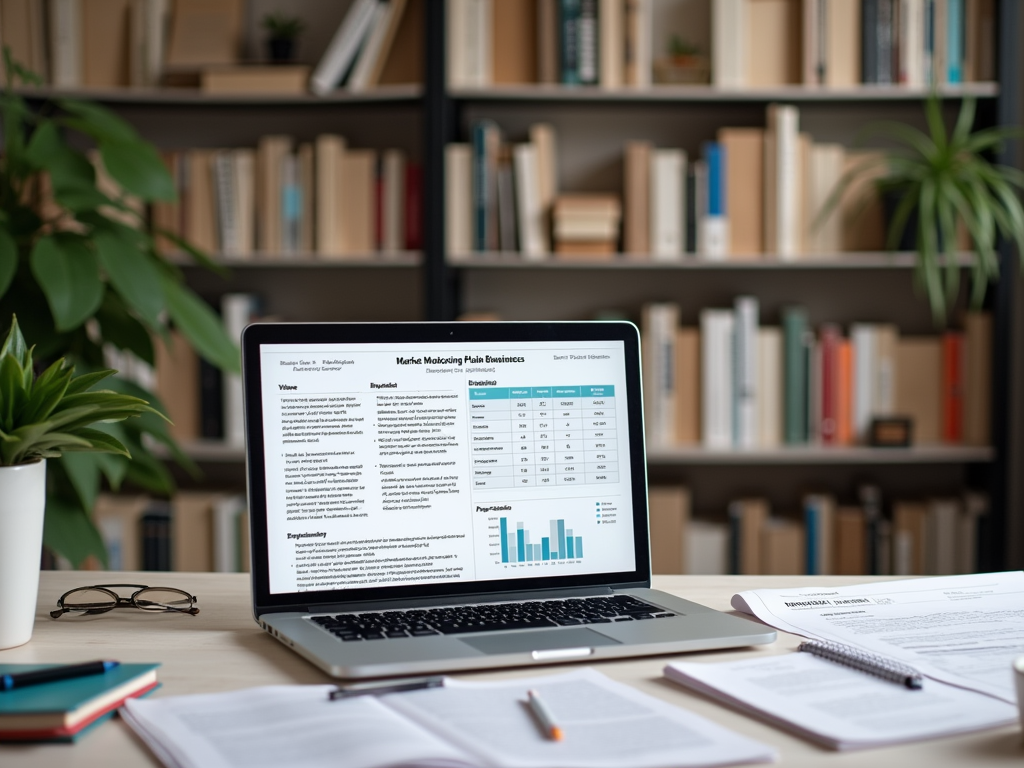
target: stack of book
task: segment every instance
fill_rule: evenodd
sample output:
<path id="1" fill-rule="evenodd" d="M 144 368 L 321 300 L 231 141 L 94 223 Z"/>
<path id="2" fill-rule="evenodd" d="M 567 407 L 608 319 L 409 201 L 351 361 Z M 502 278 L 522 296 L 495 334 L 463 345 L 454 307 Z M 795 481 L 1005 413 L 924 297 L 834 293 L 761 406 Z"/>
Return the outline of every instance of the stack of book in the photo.
<path id="1" fill-rule="evenodd" d="M 121 664 L 103 673 L 35 684 L 0 692 L 0 741 L 40 741 L 73 742 L 109 717 L 128 699 L 144 696 L 159 686 L 156 676 L 157 664 Z M 25 664 L 0 664 L 0 676 L 32 672 L 57 665 Z"/>
<path id="2" fill-rule="evenodd" d="M 581 257 L 585 258 L 610 257 L 618 248 L 620 222 L 622 214 L 619 198 L 613 195 L 593 194 L 562 194 L 554 201 L 553 218 L 555 253 L 562 258 Z"/>
<path id="3" fill-rule="evenodd" d="M 948 330 L 940 336 L 901 336 L 896 325 L 881 323 L 852 323 L 846 334 L 836 323 L 823 323 L 815 333 L 802 306 L 784 307 L 779 326 L 761 324 L 757 298 L 741 295 L 731 308 L 708 308 L 700 311 L 699 328 L 682 326 L 680 306 L 670 302 L 650 303 L 641 310 L 645 403 L 650 447 L 699 444 L 715 449 L 774 448 L 783 445 L 843 446 L 869 443 L 870 424 L 875 417 L 907 417 L 911 422 L 911 444 L 989 445 L 991 441 L 990 370 L 992 319 L 988 313 L 966 313 L 962 330 Z"/>
<path id="4" fill-rule="evenodd" d="M 159 229 L 185 239 L 202 250 L 240 259 L 252 258 L 257 254 L 282 258 L 300 254 L 327 259 L 340 259 L 421 248 L 421 172 L 418 164 L 408 162 L 402 150 L 351 149 L 341 135 L 322 134 L 312 142 L 297 144 L 288 135 L 263 136 L 256 148 L 196 149 L 164 153 L 164 159 L 177 184 L 180 200 L 174 203 L 156 203 L 153 207 L 153 225 Z M 171 240 L 161 241 L 166 253 L 178 250 Z"/>

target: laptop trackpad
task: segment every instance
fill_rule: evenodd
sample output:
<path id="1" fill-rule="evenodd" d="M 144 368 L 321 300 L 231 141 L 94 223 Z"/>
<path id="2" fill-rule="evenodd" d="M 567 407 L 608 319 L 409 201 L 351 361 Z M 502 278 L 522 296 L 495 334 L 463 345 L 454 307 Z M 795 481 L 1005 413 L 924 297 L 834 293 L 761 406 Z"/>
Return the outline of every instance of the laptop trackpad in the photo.
<path id="1" fill-rule="evenodd" d="M 463 642 L 480 651 L 489 654 L 500 654 L 519 653 L 543 650 L 573 648 L 587 648 L 597 646 L 620 644 L 619 641 L 586 628 L 573 628 L 564 630 L 497 633 L 483 636 L 459 639 Z"/>

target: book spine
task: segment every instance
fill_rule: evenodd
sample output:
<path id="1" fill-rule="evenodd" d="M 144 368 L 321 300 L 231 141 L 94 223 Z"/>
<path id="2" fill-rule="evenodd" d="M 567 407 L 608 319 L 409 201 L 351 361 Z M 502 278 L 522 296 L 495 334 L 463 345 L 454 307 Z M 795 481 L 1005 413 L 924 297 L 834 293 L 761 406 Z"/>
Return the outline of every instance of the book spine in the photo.
<path id="1" fill-rule="evenodd" d="M 559 10 L 560 52 L 560 61 L 561 83 L 568 85 L 577 85 L 581 83 L 580 68 L 580 42 L 579 37 L 582 0 L 560 0 Z"/>
<path id="2" fill-rule="evenodd" d="M 560 83 L 559 24 L 559 6 L 560 0 L 537 0 L 537 62 L 538 82 L 543 83 Z"/>
<path id="3" fill-rule="evenodd" d="M 936 75 L 934 65 L 935 19 L 935 10 L 934 6 L 935 0 L 923 0 L 924 6 L 923 54 L 922 61 L 924 84 L 933 84 L 936 80 Z"/>
<path id="4" fill-rule="evenodd" d="M 491 209 L 496 201 L 490 200 L 492 184 L 490 161 L 488 155 L 488 139 L 487 134 L 492 125 L 489 121 L 480 121 L 474 125 L 472 135 L 473 183 L 472 187 L 473 203 L 473 250 L 482 252 L 489 249 L 492 237 L 490 230 Z"/>
<path id="5" fill-rule="evenodd" d="M 963 0 L 947 0 L 947 79 L 950 84 L 959 84 L 963 82 L 964 49 L 965 11 Z"/>
<path id="6" fill-rule="evenodd" d="M 741 448 L 755 448 L 758 443 L 758 391 L 757 384 L 758 362 L 758 323 L 759 307 L 757 298 L 742 295 L 735 300 L 735 347 L 734 394 L 734 445 Z"/>
<path id="7" fill-rule="evenodd" d="M 282 250 L 284 254 L 293 255 L 299 251 L 301 238 L 302 204 L 297 155 L 289 151 L 281 159 L 281 174 L 282 186 L 280 199 L 282 228 L 281 234 Z"/>
<path id="8" fill-rule="evenodd" d="M 423 180 L 422 165 L 410 162 L 406 164 L 404 213 L 405 219 L 405 249 L 411 251 L 420 250 L 423 246 Z"/>
<path id="9" fill-rule="evenodd" d="M 866 84 L 878 83 L 879 59 L 879 3 L 883 0 L 862 0 L 861 8 L 862 24 L 862 82 Z"/>
<path id="10" fill-rule="evenodd" d="M 580 12 L 578 24 L 578 66 L 579 82 L 584 85 L 597 85 L 599 78 L 599 51 L 598 28 L 599 21 L 598 0 L 580 0 Z"/>
<path id="11" fill-rule="evenodd" d="M 734 313 L 730 310 L 703 310 L 700 317 L 701 332 L 702 386 L 702 439 L 706 447 L 719 449 L 732 447 L 733 370 L 733 341 Z"/>
<path id="12" fill-rule="evenodd" d="M 223 375 L 220 369 L 200 357 L 200 380 L 198 385 L 200 390 L 200 436 L 205 439 L 220 440 L 224 438 L 223 417 L 223 390 L 222 379 Z"/>
<path id="13" fill-rule="evenodd" d="M 942 391 L 943 421 L 942 434 L 944 442 L 956 444 L 963 441 L 963 413 L 964 373 L 963 364 L 964 338 L 962 333 L 950 331 L 943 334 L 942 347 L 942 360 L 943 372 Z"/>
<path id="14" fill-rule="evenodd" d="M 784 339 L 784 401 L 785 405 L 784 426 L 784 442 L 790 445 L 805 443 L 806 428 L 807 396 L 806 386 L 807 376 L 805 368 L 806 364 L 804 353 L 804 336 L 807 331 L 807 317 L 803 308 L 785 308 L 782 316 Z"/>
<path id="15" fill-rule="evenodd" d="M 702 239 L 703 243 L 702 254 L 712 260 L 724 260 L 730 252 L 728 213 L 727 209 L 726 166 L 727 160 L 725 148 L 719 142 L 709 142 L 703 147 L 707 170 L 707 211 L 702 221 L 703 235 Z"/>
<path id="16" fill-rule="evenodd" d="M 893 55 L 894 43 L 893 36 L 895 28 L 893 9 L 893 0 L 877 0 L 877 10 L 878 14 L 876 28 L 877 50 L 877 72 L 875 82 L 881 84 L 890 84 L 894 83 L 893 70 Z"/>
<path id="17" fill-rule="evenodd" d="M 839 443 L 838 425 L 839 413 L 838 393 L 839 387 L 839 373 L 840 335 L 837 327 L 829 325 L 822 328 L 820 337 L 821 343 L 821 393 L 820 435 L 823 445 L 835 445 Z"/>

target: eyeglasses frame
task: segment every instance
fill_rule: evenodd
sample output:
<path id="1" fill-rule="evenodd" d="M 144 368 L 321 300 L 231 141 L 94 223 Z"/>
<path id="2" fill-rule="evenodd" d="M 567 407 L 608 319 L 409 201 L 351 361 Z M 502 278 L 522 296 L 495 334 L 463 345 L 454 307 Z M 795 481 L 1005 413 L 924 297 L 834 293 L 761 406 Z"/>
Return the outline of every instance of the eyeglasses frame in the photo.
<path id="1" fill-rule="evenodd" d="M 102 584 L 72 588 L 58 598 L 58 609 L 50 612 L 50 617 L 56 620 L 67 613 L 77 613 L 81 615 L 97 615 L 109 612 L 117 608 L 130 607 L 149 612 L 176 612 L 195 616 L 201 610 L 193 604 L 199 599 L 190 593 L 175 587 L 154 587 L 136 584 Z M 173 606 L 163 603 L 140 604 L 138 596 L 147 590 L 163 590 L 181 594 L 188 600 L 189 608 Z M 69 608 L 64 605 L 64 600 L 74 592 L 99 591 L 111 596 L 111 603 L 94 603 L 95 607 L 82 609 L 81 607 Z M 130 597 L 123 597 L 112 590 L 116 588 L 135 590 Z M 83 603 L 84 607 L 91 603 Z"/>

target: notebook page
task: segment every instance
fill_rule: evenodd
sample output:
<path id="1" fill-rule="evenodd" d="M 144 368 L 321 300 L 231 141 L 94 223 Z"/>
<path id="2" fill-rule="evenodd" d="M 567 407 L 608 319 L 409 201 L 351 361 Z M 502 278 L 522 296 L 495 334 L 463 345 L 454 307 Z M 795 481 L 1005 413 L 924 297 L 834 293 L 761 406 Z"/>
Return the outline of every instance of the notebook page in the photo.
<path id="1" fill-rule="evenodd" d="M 733 596 L 732 607 L 752 614 L 773 627 L 804 636 L 843 643 L 911 665 L 924 675 L 1015 703 L 1016 699 L 1011 665 L 1014 658 L 1024 654 L 1024 573 L 1018 571 L 891 581 L 838 587 L 822 586 L 753 590 Z"/>
<path id="2" fill-rule="evenodd" d="M 914 690 L 802 652 L 719 663 L 671 663 L 664 668 L 667 678 L 826 745 L 841 749 L 855 749 L 935 738 L 1013 723 L 1017 718 L 1017 708 L 996 699 L 927 679 L 922 690 Z"/>
<path id="3" fill-rule="evenodd" d="M 166 697 L 150 700 L 129 700 L 121 714 L 168 768 L 278 768 L 285 765 L 300 768 L 380 768 L 399 765 L 466 766 L 465 756 L 439 739 L 381 704 L 381 700 L 370 695 L 341 701 L 328 701 L 328 694 L 335 686 L 273 686 L 226 693 Z"/>
<path id="4" fill-rule="evenodd" d="M 685 710 L 673 706 L 614 681 L 588 668 L 568 673 L 485 683 L 446 681 L 446 688 L 418 691 L 385 699 L 387 704 L 449 740 L 484 763 L 509 768 L 649 768 L 728 765 L 739 763 L 769 762 L 777 758 L 774 749 L 736 734 Z M 545 737 L 526 703 L 529 688 L 537 691 L 566 735 L 559 743 Z"/>

